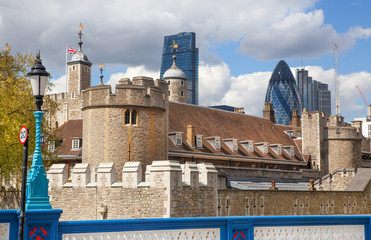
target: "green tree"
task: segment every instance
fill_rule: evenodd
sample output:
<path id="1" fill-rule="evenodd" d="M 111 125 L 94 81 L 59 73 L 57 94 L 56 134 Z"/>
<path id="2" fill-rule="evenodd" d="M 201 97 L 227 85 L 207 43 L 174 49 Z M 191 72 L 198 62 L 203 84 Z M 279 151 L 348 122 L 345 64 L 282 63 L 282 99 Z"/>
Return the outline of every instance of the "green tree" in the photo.
<path id="1" fill-rule="evenodd" d="M 33 55 L 17 53 L 12 55 L 8 49 L 4 49 L 0 51 L 0 176 L 0 180 L 15 178 L 19 178 L 21 172 L 23 151 L 23 146 L 19 143 L 18 138 L 20 127 L 24 125 L 29 129 L 29 155 L 32 155 L 35 144 L 34 138 L 35 134 L 35 120 L 33 112 L 36 108 L 30 82 L 26 76 L 27 72 L 34 63 Z M 45 98 L 43 109 L 52 108 L 49 114 L 54 112 L 56 105 L 50 98 Z M 44 120 L 43 127 L 43 132 L 47 138 L 50 132 Z"/>

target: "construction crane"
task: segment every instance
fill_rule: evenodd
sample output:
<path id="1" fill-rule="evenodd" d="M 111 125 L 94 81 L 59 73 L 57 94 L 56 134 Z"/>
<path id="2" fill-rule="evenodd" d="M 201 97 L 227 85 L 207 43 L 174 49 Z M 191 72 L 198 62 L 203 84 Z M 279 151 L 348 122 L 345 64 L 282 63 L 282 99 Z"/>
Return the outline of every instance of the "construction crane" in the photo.
<path id="1" fill-rule="evenodd" d="M 367 108 L 368 104 L 367 99 L 365 96 L 358 86 L 357 84 L 356 87 L 358 90 L 358 91 L 360 94 L 363 100 L 366 105 Z"/>
<path id="2" fill-rule="evenodd" d="M 340 99 L 339 88 L 338 71 L 338 47 L 335 43 L 334 46 L 334 74 L 335 88 L 336 106 L 336 115 L 340 116 Z"/>

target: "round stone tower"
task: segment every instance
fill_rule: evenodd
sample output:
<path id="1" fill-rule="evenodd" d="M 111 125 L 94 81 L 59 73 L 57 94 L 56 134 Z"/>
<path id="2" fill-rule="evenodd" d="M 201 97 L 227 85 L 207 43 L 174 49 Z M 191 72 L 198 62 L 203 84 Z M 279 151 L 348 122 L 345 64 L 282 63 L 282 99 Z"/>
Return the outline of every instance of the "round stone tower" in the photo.
<path id="1" fill-rule="evenodd" d="M 164 80 L 168 82 L 169 86 L 169 100 L 172 101 L 178 102 L 187 103 L 187 79 L 185 74 L 181 69 L 177 67 L 176 62 L 176 57 L 174 54 L 173 59 L 173 64 L 164 74 L 162 78 Z"/>
<path id="2" fill-rule="evenodd" d="M 134 77 L 132 81 L 129 79 L 121 79 L 117 85 L 115 93 L 111 93 L 111 86 L 103 85 L 92 87 L 83 91 L 83 134 L 84 138 L 82 150 L 84 152 L 82 162 L 90 164 L 93 170 L 103 162 L 112 162 L 115 164 L 118 180 L 122 179 L 122 169 L 126 161 L 139 161 L 146 165 L 150 164 L 155 160 L 162 160 L 167 159 L 168 121 L 168 85 L 166 81 L 160 80 L 155 81 L 151 78 L 143 77 Z"/>

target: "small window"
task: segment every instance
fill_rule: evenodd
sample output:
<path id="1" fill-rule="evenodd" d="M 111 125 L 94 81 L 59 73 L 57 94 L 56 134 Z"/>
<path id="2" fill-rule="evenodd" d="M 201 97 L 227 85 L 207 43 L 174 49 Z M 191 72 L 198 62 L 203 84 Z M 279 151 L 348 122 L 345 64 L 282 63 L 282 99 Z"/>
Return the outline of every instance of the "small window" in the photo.
<path id="1" fill-rule="evenodd" d="M 73 92 L 71 92 L 71 99 L 74 99 L 75 97 L 75 93 Z"/>
<path id="2" fill-rule="evenodd" d="M 170 81 L 168 81 L 168 85 L 170 85 Z"/>
<path id="3" fill-rule="evenodd" d="M 58 128 L 59 126 L 58 121 L 56 121 L 55 124 L 55 128 Z"/>
<path id="4" fill-rule="evenodd" d="M 130 124 L 130 112 L 131 111 L 127 110 L 125 112 L 125 124 Z"/>
<path id="5" fill-rule="evenodd" d="M 178 133 L 176 135 L 176 145 L 181 146 L 182 144 L 182 135 Z"/>
<path id="6" fill-rule="evenodd" d="M 220 139 L 219 138 L 215 138 L 215 147 L 216 149 L 220 149 Z"/>
<path id="7" fill-rule="evenodd" d="M 184 96 L 184 92 L 182 90 L 180 95 L 181 95 L 182 98 Z"/>
<path id="8" fill-rule="evenodd" d="M 75 66 L 74 67 L 73 65 L 72 70 L 75 71 Z"/>
<path id="9" fill-rule="evenodd" d="M 233 148 L 232 150 L 234 151 L 238 151 L 238 147 L 237 140 L 233 140 L 233 146 L 232 144 Z"/>
<path id="10" fill-rule="evenodd" d="M 202 146 L 202 137 L 200 136 L 196 136 L 196 146 L 199 148 L 203 147 Z"/>
<path id="11" fill-rule="evenodd" d="M 73 139 L 72 142 L 72 149 L 79 149 L 80 147 L 80 140 L 78 139 Z"/>
<path id="12" fill-rule="evenodd" d="M 184 81 L 181 81 L 181 86 L 185 85 L 184 84 Z"/>
<path id="13" fill-rule="evenodd" d="M 48 144 L 48 151 L 50 152 L 54 152 L 55 150 L 55 141 L 49 141 Z"/>
<path id="14" fill-rule="evenodd" d="M 137 114 L 136 110 L 134 110 L 132 111 L 131 120 L 131 124 L 135 125 L 136 123 L 137 125 Z"/>
<path id="15" fill-rule="evenodd" d="M 169 90 L 169 97 L 171 95 Z"/>
<path id="16" fill-rule="evenodd" d="M 254 144 L 251 142 L 249 142 L 248 145 L 248 151 L 251 153 L 255 152 L 254 151 Z"/>

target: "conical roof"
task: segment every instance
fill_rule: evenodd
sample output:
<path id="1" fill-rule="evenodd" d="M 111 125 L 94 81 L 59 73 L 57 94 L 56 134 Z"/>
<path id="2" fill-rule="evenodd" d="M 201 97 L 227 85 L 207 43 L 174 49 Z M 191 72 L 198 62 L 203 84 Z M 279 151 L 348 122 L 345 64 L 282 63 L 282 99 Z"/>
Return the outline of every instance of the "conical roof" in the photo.
<path id="1" fill-rule="evenodd" d="M 270 78 L 266 94 L 265 102 L 271 102 L 273 106 L 275 113 L 275 117 L 276 123 L 286 125 L 292 120 L 292 116 L 293 110 L 297 109 L 300 116 L 301 110 L 301 105 L 299 95 L 297 91 L 296 82 L 294 77 L 289 67 L 285 61 L 281 60 L 277 65 L 274 70 Z"/>
<path id="2" fill-rule="evenodd" d="M 176 57 L 174 54 L 173 59 L 173 64 L 163 75 L 162 79 L 173 78 L 187 79 L 185 74 L 181 69 L 177 67 L 176 62 Z"/>

